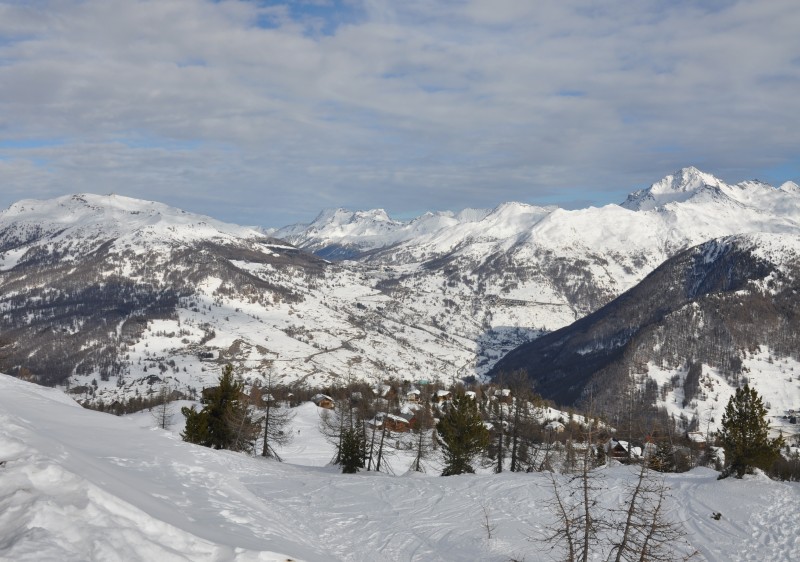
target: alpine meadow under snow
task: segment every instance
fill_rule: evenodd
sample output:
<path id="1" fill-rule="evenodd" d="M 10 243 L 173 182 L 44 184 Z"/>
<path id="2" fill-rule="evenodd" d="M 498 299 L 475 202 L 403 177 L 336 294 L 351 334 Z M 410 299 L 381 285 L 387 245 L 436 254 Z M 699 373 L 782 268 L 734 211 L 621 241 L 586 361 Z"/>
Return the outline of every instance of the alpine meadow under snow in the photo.
<path id="1" fill-rule="evenodd" d="M 294 445 L 284 452 L 284 463 L 186 444 L 172 433 L 153 428 L 150 416 L 116 417 L 82 409 L 58 390 L 45 388 L 1 375 L 0 390 L 0 560 L 234 561 L 268 561 L 483 560 L 488 562 L 558 559 L 563 553 L 542 540 L 555 521 L 551 508 L 552 486 L 546 473 L 485 473 L 447 477 L 404 472 L 397 458 L 398 476 L 375 473 L 344 475 L 326 465 L 330 455 L 316 429 L 317 407 L 301 406 L 296 426 L 302 429 Z M 715 561 L 794 560 L 800 547 L 796 528 L 796 507 L 800 499 L 800 484 L 771 481 L 762 475 L 717 481 L 717 473 L 709 469 L 695 469 L 688 473 L 663 475 L 669 490 L 665 511 L 669 520 L 682 524 L 687 536 L 673 545 L 677 553 L 697 552 L 697 558 Z M 613 463 L 597 472 L 602 486 L 596 497 L 609 517 L 623 507 L 637 470 Z M 591 560 L 604 560 L 608 547 L 598 549 Z M 563 486 L 568 477 L 555 475 Z"/>

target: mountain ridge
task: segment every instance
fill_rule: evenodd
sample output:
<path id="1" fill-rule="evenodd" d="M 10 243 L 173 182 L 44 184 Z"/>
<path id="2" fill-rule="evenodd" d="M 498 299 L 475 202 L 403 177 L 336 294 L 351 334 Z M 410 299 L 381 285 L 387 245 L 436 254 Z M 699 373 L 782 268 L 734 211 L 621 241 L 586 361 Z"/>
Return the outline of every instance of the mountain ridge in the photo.
<path id="1" fill-rule="evenodd" d="M 67 380 L 83 400 L 111 402 L 149 392 L 154 384 L 169 383 L 187 392 L 213 381 L 223 362 L 234 362 L 239 374 L 252 381 L 270 369 L 281 381 L 302 384 L 333 384 L 347 375 L 372 381 L 385 378 L 443 380 L 485 376 L 502 356 L 521 344 L 568 325 L 611 302 L 676 253 L 707 240 L 745 232 L 800 233 L 800 194 L 751 181 L 731 186 L 718 181 L 726 200 L 689 198 L 644 211 L 609 205 L 573 211 L 508 202 L 490 210 L 466 210 L 459 213 L 428 213 L 406 223 L 386 222 L 386 213 L 327 213 L 346 226 L 368 220 L 393 230 L 388 236 L 360 229 L 361 250 L 343 247 L 334 251 L 352 252 L 344 262 L 317 249 L 317 256 L 257 229 L 230 225 L 158 204 L 110 196 L 77 195 L 44 202 L 23 202 L 0 216 L 0 335 L 11 341 L 0 347 L 0 368 L 55 384 Z M 702 192 L 708 178 L 689 189 Z M 215 357 L 211 362 L 199 359 L 201 353 Z"/>

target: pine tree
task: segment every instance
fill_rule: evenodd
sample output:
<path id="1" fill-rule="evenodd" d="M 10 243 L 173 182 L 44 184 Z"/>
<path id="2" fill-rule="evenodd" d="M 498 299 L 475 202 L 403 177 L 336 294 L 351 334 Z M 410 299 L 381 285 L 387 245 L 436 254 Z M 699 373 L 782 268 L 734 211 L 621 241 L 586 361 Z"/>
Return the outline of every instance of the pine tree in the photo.
<path id="1" fill-rule="evenodd" d="M 725 453 L 725 468 L 720 476 L 721 479 L 734 474 L 740 479 L 747 473 L 752 473 L 754 468 L 768 470 L 774 461 L 778 458 L 783 441 L 781 437 L 769 439 L 769 425 L 766 418 L 767 412 L 761 398 L 755 390 L 746 385 L 737 391 L 729 401 L 722 419 L 722 429 L 719 434 Z"/>
<path id="2" fill-rule="evenodd" d="M 650 469 L 663 473 L 676 471 L 673 449 L 669 441 L 663 440 L 658 443 L 656 450 L 648 460 L 648 465 Z"/>
<path id="3" fill-rule="evenodd" d="M 186 427 L 181 437 L 186 441 L 217 449 L 247 450 L 252 447 L 257 429 L 249 413 L 247 401 L 242 400 L 243 383 L 233 379 L 233 367 L 229 364 L 224 369 L 219 381 L 219 385 L 211 390 L 207 398 L 203 398 L 204 408 L 200 411 L 184 407 L 181 411 L 186 418 Z"/>
<path id="4" fill-rule="evenodd" d="M 194 405 L 190 408 L 185 406 L 181 408 L 181 412 L 186 419 L 185 429 L 181 434 L 182 439 L 187 442 L 205 446 L 209 446 L 209 440 L 208 415 L 206 410 L 197 411 Z"/>
<path id="5" fill-rule="evenodd" d="M 344 430 L 342 434 L 340 457 L 340 463 L 342 467 L 342 473 L 348 473 L 352 474 L 357 473 L 359 469 L 364 467 L 365 451 L 363 446 L 364 442 L 357 428 L 352 427 Z"/>
<path id="6" fill-rule="evenodd" d="M 443 443 L 443 450 L 445 466 L 441 475 L 446 476 L 467 473 L 474 473 L 474 469 L 471 464 L 473 458 L 487 447 L 489 439 L 487 430 L 483 423 L 475 401 L 467 397 L 462 392 L 454 397 L 447 412 L 436 426 L 437 432 Z"/>

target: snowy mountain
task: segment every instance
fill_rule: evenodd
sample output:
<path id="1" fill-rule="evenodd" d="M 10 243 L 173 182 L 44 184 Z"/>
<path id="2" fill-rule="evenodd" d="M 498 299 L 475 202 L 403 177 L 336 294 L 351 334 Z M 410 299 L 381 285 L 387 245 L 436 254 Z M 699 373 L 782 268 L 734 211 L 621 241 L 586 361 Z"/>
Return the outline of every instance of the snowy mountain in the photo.
<path id="1" fill-rule="evenodd" d="M 775 419 L 800 406 L 800 381 L 792 374 L 800 362 L 796 346 L 800 332 L 800 310 L 796 296 L 800 285 L 800 234 L 759 234 L 731 236 L 710 241 L 685 251 L 666 261 L 637 285 L 601 309 L 578 321 L 513 350 L 493 367 L 492 376 L 521 369 L 527 372 L 543 395 L 565 405 L 590 397 L 606 413 L 619 406 L 619 396 L 630 396 L 631 386 L 643 396 L 650 393 L 643 403 L 664 406 L 671 414 L 713 429 L 720 422 L 723 409 L 734 389 L 747 380 L 763 395 Z"/>
<path id="2" fill-rule="evenodd" d="M 339 267 L 253 230 L 223 223 L 158 204 L 113 196 L 77 195 L 49 201 L 22 201 L 0 214 L 0 363 L 7 372 L 46 384 L 66 384 L 78 400 L 112 405 L 122 401 L 148 397 L 164 383 L 189 394 L 215 382 L 223 364 L 233 362 L 239 374 L 252 381 L 269 368 L 280 379 L 316 384 L 333 384 L 348 375 L 375 381 L 388 377 L 433 379 L 471 373 L 477 352 L 479 335 L 486 331 L 485 311 L 468 316 L 451 309 L 442 296 L 391 297 L 379 288 L 393 276 L 379 268 Z M 498 336 L 496 356 L 514 344 Z"/>
<path id="3" fill-rule="evenodd" d="M 630 196 L 625 204 L 571 211 L 509 202 L 490 210 L 430 213 L 408 222 L 392 220 L 384 211 L 325 211 L 310 225 L 296 225 L 272 233 L 226 224 L 159 204 L 115 196 L 77 195 L 46 201 L 21 201 L 0 214 L 0 369 L 47 384 L 66 383 L 78 399 L 107 404 L 150 395 L 163 381 L 187 393 L 214 382 L 223 363 L 232 362 L 245 378 L 256 379 L 268 368 L 285 382 L 332 384 L 349 375 L 374 382 L 386 378 L 451 380 L 486 374 L 505 353 L 539 336 L 568 325 L 608 304 L 676 253 L 707 240 L 744 233 L 800 233 L 800 189 L 791 183 L 775 188 L 756 181 L 730 185 L 689 167 Z M 327 256 L 327 260 L 298 249 L 295 245 Z"/>
<path id="4" fill-rule="evenodd" d="M 285 463 L 187 444 L 171 433 L 153 427 L 153 419 L 111 416 L 79 408 L 59 391 L 0 376 L 0 559 L 18 562 L 110 560 L 140 561 L 245 562 L 419 560 L 439 562 L 469 560 L 492 562 L 562 558 L 566 554 L 543 540 L 556 522 L 548 506 L 553 499 L 549 473 L 484 473 L 448 477 L 399 471 L 397 476 L 373 472 L 342 476 L 336 467 L 324 467 L 331 451 L 319 448 L 318 415 L 312 403 L 297 408 L 295 427 L 302 429 Z M 764 475 L 716 481 L 717 472 L 699 467 L 688 473 L 663 475 L 670 490 L 661 509 L 667 520 L 685 526 L 687 543 L 674 539 L 669 546 L 678 553 L 697 550 L 700 561 L 792 560 L 797 548 L 796 507 L 800 497 L 799 483 L 770 481 Z M 622 516 L 636 472 L 618 464 L 596 472 L 601 485 L 592 496 L 605 517 Z M 596 554 L 605 559 L 611 549 L 613 528 L 602 528 Z M 558 482 L 565 487 L 573 476 L 554 474 Z M 489 539 L 484 523 L 495 526 Z"/>
<path id="5" fill-rule="evenodd" d="M 292 227 L 291 243 L 310 250 L 326 252 L 331 248 L 350 248 L 349 257 L 368 264 L 390 267 L 406 266 L 405 271 L 414 273 L 403 284 L 413 290 L 422 290 L 421 284 L 446 283 L 457 292 L 481 298 L 503 298 L 534 306 L 546 303 L 552 310 L 546 315 L 540 314 L 529 326 L 549 330 L 579 318 L 595 310 L 640 281 L 650 271 L 677 252 L 711 239 L 743 233 L 800 231 L 800 194 L 788 184 L 775 188 L 759 182 L 745 182 L 731 186 L 694 168 L 686 168 L 630 195 L 624 204 L 570 211 L 565 209 L 536 207 L 519 203 L 506 203 L 490 211 L 470 211 L 455 215 L 426 215 L 402 226 L 394 225 L 389 233 L 357 236 L 355 227 L 345 233 L 322 215 L 311 228 Z M 515 325 L 513 318 L 507 318 L 507 325 Z"/>
<path id="6" fill-rule="evenodd" d="M 383 209 L 364 211 L 349 211 L 344 209 L 324 210 L 312 223 L 292 225 L 273 231 L 272 235 L 327 258 L 334 259 L 353 259 L 375 250 L 381 250 L 401 243 L 410 241 L 464 222 L 473 223 L 484 217 L 490 211 L 471 209 L 467 209 L 457 214 L 449 212 L 427 213 L 409 222 L 398 221 L 390 218 Z"/>

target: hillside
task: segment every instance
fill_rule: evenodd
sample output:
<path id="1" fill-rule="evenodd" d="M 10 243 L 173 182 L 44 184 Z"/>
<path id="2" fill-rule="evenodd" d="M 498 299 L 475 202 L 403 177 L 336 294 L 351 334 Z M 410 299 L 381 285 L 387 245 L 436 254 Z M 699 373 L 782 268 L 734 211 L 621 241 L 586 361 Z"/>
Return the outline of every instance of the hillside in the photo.
<path id="1" fill-rule="evenodd" d="M 793 370 L 800 365 L 796 344 L 800 330 L 796 293 L 800 287 L 800 235 L 761 234 L 736 236 L 714 240 L 685 251 L 666 261 L 643 281 L 607 305 L 575 323 L 515 349 L 494 366 L 493 375 L 520 369 L 526 371 L 542 395 L 568 405 L 590 397 L 606 413 L 626 406 L 619 401 L 633 389 L 646 396 L 643 402 L 664 405 L 671 413 L 711 429 L 719 423 L 724 406 L 735 387 L 749 380 L 765 397 L 776 417 L 800 405 L 800 383 Z"/>
<path id="2" fill-rule="evenodd" d="M 155 203 L 117 196 L 77 195 L 46 201 L 21 201 L 0 214 L 0 369 L 45 384 L 67 384 L 78 400 L 106 405 L 148 396 L 164 383 L 190 395 L 215 380 L 222 365 L 230 361 L 247 380 L 257 380 L 268 368 L 283 382 L 317 385 L 337 383 L 350 376 L 371 381 L 389 378 L 451 381 L 472 376 L 483 377 L 509 350 L 593 313 L 642 280 L 664 260 L 689 247 L 715 237 L 757 232 L 798 233 L 800 192 L 792 183 L 776 188 L 755 181 L 732 185 L 689 167 L 629 196 L 625 204 L 571 211 L 508 202 L 492 210 L 429 213 L 409 222 L 393 220 L 384 211 L 324 211 L 312 225 L 296 225 L 270 234 L 229 224 Z M 352 259 L 331 262 L 336 255 Z"/>
<path id="3" fill-rule="evenodd" d="M 216 451 L 181 442 L 168 432 L 140 427 L 135 421 L 81 409 L 59 392 L 0 376 L 0 559 L 24 562 L 36 560 L 219 561 L 347 560 L 352 561 L 397 560 L 453 561 L 478 559 L 499 562 L 512 558 L 536 560 L 555 553 L 539 540 L 552 518 L 546 506 L 551 490 L 547 475 L 518 473 L 467 475 L 451 477 L 375 474 L 341 475 L 333 468 L 281 464 L 226 451 Z M 666 475 L 671 490 L 666 509 L 669 518 L 685 523 L 690 545 L 704 560 L 789 560 L 797 547 L 793 507 L 800 499 L 800 484 L 769 481 L 763 477 L 718 481 L 712 470 L 698 468 L 689 473 Z M 616 466 L 602 471 L 603 489 L 597 498 L 607 510 L 619 507 L 633 476 L 627 467 Z M 485 537 L 483 505 L 496 528 L 491 539 Z M 311 426 L 306 423 L 297 439 L 314 443 Z M 709 517 L 714 511 L 723 513 L 719 521 Z M 304 457 L 316 464 L 312 452 Z"/>

